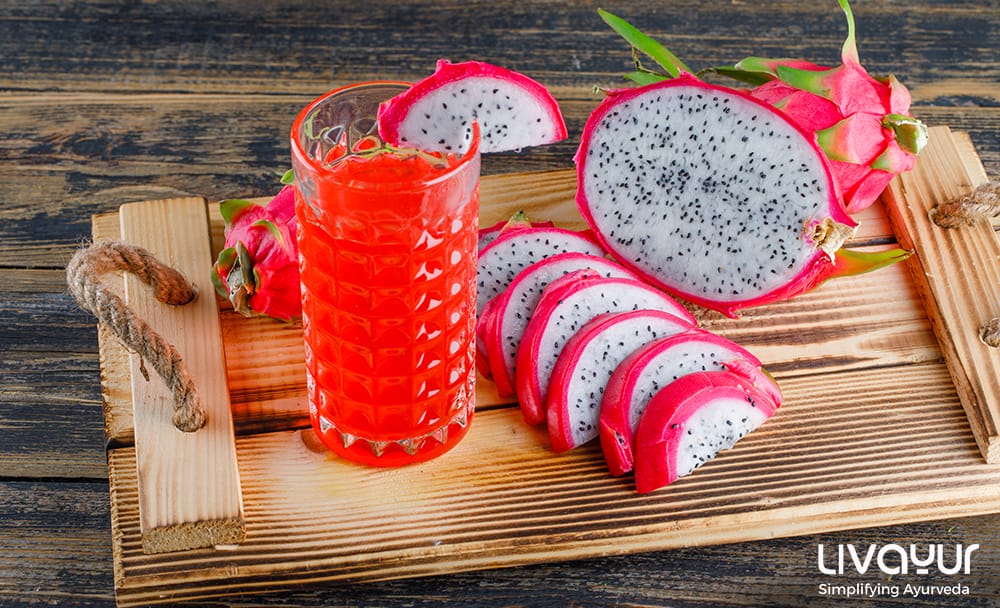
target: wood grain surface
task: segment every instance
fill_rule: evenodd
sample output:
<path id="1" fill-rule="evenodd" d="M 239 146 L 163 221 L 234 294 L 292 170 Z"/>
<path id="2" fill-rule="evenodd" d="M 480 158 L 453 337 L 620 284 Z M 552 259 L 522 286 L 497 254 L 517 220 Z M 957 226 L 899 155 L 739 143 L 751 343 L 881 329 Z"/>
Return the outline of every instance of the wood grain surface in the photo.
<path id="1" fill-rule="evenodd" d="M 417 78 L 429 72 L 438 57 L 483 59 L 525 71 L 553 89 L 566 116 L 571 138 L 552 147 L 486 158 L 485 173 L 568 169 L 585 117 L 598 101 L 592 86 L 615 86 L 630 63 L 626 47 L 596 16 L 597 2 L 359 2 L 119 2 L 4 2 L 0 3 L 0 189 L 0 427 L 0 605 L 114 606 L 111 522 L 97 329 L 92 317 L 80 310 L 66 292 L 64 265 L 91 233 L 91 217 L 133 201 L 190 196 L 210 198 L 272 195 L 289 164 L 287 134 L 292 116 L 304 103 L 338 84 L 369 78 Z M 678 549 L 389 582 L 317 584 L 290 592 L 212 600 L 210 606 L 607 606 L 837 606 L 842 602 L 819 593 L 817 544 L 980 543 L 972 575 L 923 577 L 917 583 L 968 585 L 969 596 L 939 596 L 930 601 L 888 597 L 856 605 L 991 606 L 1000 602 L 1000 518 L 981 516 L 698 548 Z M 893 72 L 912 90 L 915 116 L 968 134 L 990 176 L 1000 175 L 1000 5 L 994 0 L 945 2 L 855 0 L 861 56 L 873 73 Z M 697 67 L 732 61 L 749 54 L 805 56 L 821 63 L 835 63 L 845 30 L 835 2 L 708 0 L 698 3 L 605 2 L 602 6 L 635 21 Z M 933 335 L 924 334 L 926 365 L 933 365 Z M 885 583 L 886 577 L 870 572 L 849 581 Z M 899 390 L 921 390 L 912 378 L 901 378 Z M 794 331 L 784 336 L 789 350 L 802 344 Z M 761 331 L 749 321 L 739 336 Z"/>

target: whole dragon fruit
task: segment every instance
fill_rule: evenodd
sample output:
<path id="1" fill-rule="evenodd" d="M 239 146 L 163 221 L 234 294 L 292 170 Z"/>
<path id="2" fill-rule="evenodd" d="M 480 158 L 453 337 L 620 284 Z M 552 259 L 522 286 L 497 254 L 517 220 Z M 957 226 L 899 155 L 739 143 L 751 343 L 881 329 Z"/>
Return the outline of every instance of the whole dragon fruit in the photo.
<path id="1" fill-rule="evenodd" d="M 685 299 L 734 317 L 739 309 L 788 298 L 808 290 L 831 277 L 871 270 L 906 257 L 909 253 L 899 249 L 868 254 L 841 248 L 854 233 L 857 224 L 845 213 L 826 160 L 813 138 L 780 111 L 740 91 L 709 84 L 689 74 L 636 88 L 612 91 L 587 120 L 576 159 L 578 179 L 577 205 L 597 238 L 612 255 L 648 280 Z"/>
<path id="2" fill-rule="evenodd" d="M 829 160 L 832 172 L 848 213 L 854 214 L 874 203 L 893 177 L 912 168 L 916 156 L 927 142 L 927 127 L 909 113 L 911 98 L 905 86 L 892 75 L 877 80 L 861 65 L 857 48 L 853 13 L 847 0 L 838 0 L 847 18 L 848 33 L 842 48 L 842 64 L 835 67 L 822 66 L 800 59 L 770 59 L 749 56 L 731 67 L 710 68 L 707 72 L 717 72 L 752 85 L 751 95 L 778 108 L 814 137 Z M 668 72 L 664 74 L 645 69 L 640 64 L 629 77 L 642 84 L 671 78 L 690 70 L 670 52 L 620 18 L 602 11 L 602 17 L 638 49 L 653 57 Z"/>
<path id="3" fill-rule="evenodd" d="M 255 313 L 287 321 L 301 315 L 298 251 L 296 238 L 297 222 L 294 210 L 294 188 L 286 185 L 266 206 L 236 199 L 223 201 L 220 205 L 220 211 L 225 221 L 225 245 L 213 266 L 212 279 L 218 293 L 231 302 L 235 310 L 249 317 Z"/>
<path id="4" fill-rule="evenodd" d="M 895 175 L 911 170 L 919 152 L 928 140 L 927 126 L 909 114 L 911 98 L 905 86 L 893 76 L 876 80 L 860 63 L 856 42 L 854 18 L 848 0 L 839 0 L 848 22 L 848 34 L 842 48 L 842 65 L 826 67 L 799 60 L 747 58 L 737 63 L 730 75 L 747 78 L 759 77 L 771 79 L 751 90 L 751 95 L 779 108 L 805 129 L 816 134 L 817 141 L 830 160 L 832 171 L 844 198 L 847 211 L 853 214 L 873 204 Z"/>

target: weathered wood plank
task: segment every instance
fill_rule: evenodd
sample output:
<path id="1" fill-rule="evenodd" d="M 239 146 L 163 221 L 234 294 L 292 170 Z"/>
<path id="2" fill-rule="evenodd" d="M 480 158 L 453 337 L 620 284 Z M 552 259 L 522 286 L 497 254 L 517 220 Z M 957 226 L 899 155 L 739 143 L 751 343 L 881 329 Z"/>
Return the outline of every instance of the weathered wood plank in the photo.
<path id="1" fill-rule="evenodd" d="M 482 58 L 536 75 L 549 86 L 610 84 L 608 76 L 627 69 L 630 62 L 625 44 L 599 20 L 592 4 L 568 1 L 507 3 L 427 2 L 405 4 L 375 3 L 347 16 L 330 9 L 319 19 L 311 2 L 293 2 L 280 11 L 265 1 L 198 5 L 174 0 L 128 10 L 113 4 L 42 2 L 12 6 L 0 26 L 0 56 L 9 58 L 0 83 L 3 90 L 85 90 L 221 92 L 269 89 L 304 95 L 338 82 L 359 81 L 392 74 L 411 79 L 431 71 L 433 57 Z M 693 5 L 671 1 L 654 11 L 647 2 L 617 2 L 615 10 L 667 44 L 692 66 L 703 67 L 737 60 L 747 55 L 808 57 L 820 63 L 835 64 L 846 27 L 835 4 L 783 0 L 763 3 L 712 1 Z M 990 89 L 968 86 L 1000 81 L 995 47 L 988 42 L 1000 23 L 998 12 L 978 1 L 936 4 L 916 14 L 901 2 L 858 3 L 855 9 L 863 58 L 874 74 L 893 71 L 910 84 L 945 83 L 927 93 L 934 96 L 990 96 Z M 126 52 L 80 53 L 79 48 L 121 48 Z M 253 44 L 246 44 L 246 31 L 253 31 Z"/>
<path id="2" fill-rule="evenodd" d="M 182 433 L 173 425 L 174 395 L 160 377 L 150 379 L 145 369 L 148 364 L 139 353 L 130 355 L 130 389 L 139 483 L 139 496 L 143 549 L 149 552 L 181 551 L 200 547 L 238 543 L 244 538 L 243 501 L 234 443 L 234 434 L 221 333 L 212 283 L 208 277 L 212 259 L 206 204 L 203 199 L 170 199 L 158 202 L 124 205 L 119 214 L 122 241 L 142 246 L 163 263 L 181 272 L 198 289 L 199 297 L 184 306 L 172 306 L 156 301 L 151 289 L 131 273 L 124 273 L 124 300 L 138 318 L 143 320 L 177 351 L 198 391 L 206 420 L 201 428 Z"/>
<path id="3" fill-rule="evenodd" d="M 963 159 L 962 153 L 969 150 L 943 137 L 944 129 L 931 131 L 931 141 L 918 162 L 934 164 L 936 171 L 917 171 L 904 175 L 892 185 L 886 195 L 889 213 L 902 246 L 915 250 L 916 256 L 910 266 L 915 287 L 920 294 L 932 326 L 945 354 L 952 377 L 967 413 L 981 451 L 988 462 L 1000 462 L 1000 352 L 980 341 L 978 334 L 980 327 L 1000 313 L 1000 298 L 996 289 L 1000 282 L 1000 242 L 989 223 L 948 231 L 935 225 L 928 214 L 934 206 L 960 197 L 988 179 L 981 166 Z"/>

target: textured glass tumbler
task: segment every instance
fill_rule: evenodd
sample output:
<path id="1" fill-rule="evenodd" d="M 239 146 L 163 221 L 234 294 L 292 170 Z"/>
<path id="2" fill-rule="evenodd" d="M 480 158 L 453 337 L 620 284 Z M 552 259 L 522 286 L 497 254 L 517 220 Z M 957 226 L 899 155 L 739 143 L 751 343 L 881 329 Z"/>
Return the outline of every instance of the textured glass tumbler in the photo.
<path id="1" fill-rule="evenodd" d="M 373 82 L 338 89 L 312 102 L 296 117 L 290 137 L 296 190 L 305 351 L 310 412 L 313 428 L 327 447 L 350 460 L 378 466 L 397 466 L 431 459 L 451 449 L 467 433 L 475 404 L 475 319 L 479 173 L 478 128 L 470 150 L 458 158 L 387 146 L 378 137 L 375 119 L 379 103 L 408 88 L 405 83 Z"/>

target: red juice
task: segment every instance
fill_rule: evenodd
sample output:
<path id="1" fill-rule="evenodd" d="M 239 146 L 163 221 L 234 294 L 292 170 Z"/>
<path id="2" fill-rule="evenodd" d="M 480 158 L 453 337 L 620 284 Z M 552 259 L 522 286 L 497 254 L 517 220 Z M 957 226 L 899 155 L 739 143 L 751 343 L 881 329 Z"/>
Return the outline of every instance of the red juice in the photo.
<path id="1" fill-rule="evenodd" d="M 348 459 L 378 466 L 393 466 L 426 460 L 448 451 L 464 436 L 472 419 L 475 395 L 475 291 L 479 163 L 477 146 L 458 158 L 389 147 L 377 140 L 372 124 L 355 118 L 357 134 L 347 130 L 328 132 L 309 158 L 295 136 L 310 111 L 307 107 L 293 129 L 293 164 L 295 170 L 306 365 L 311 417 L 315 431 L 329 448 Z"/>

